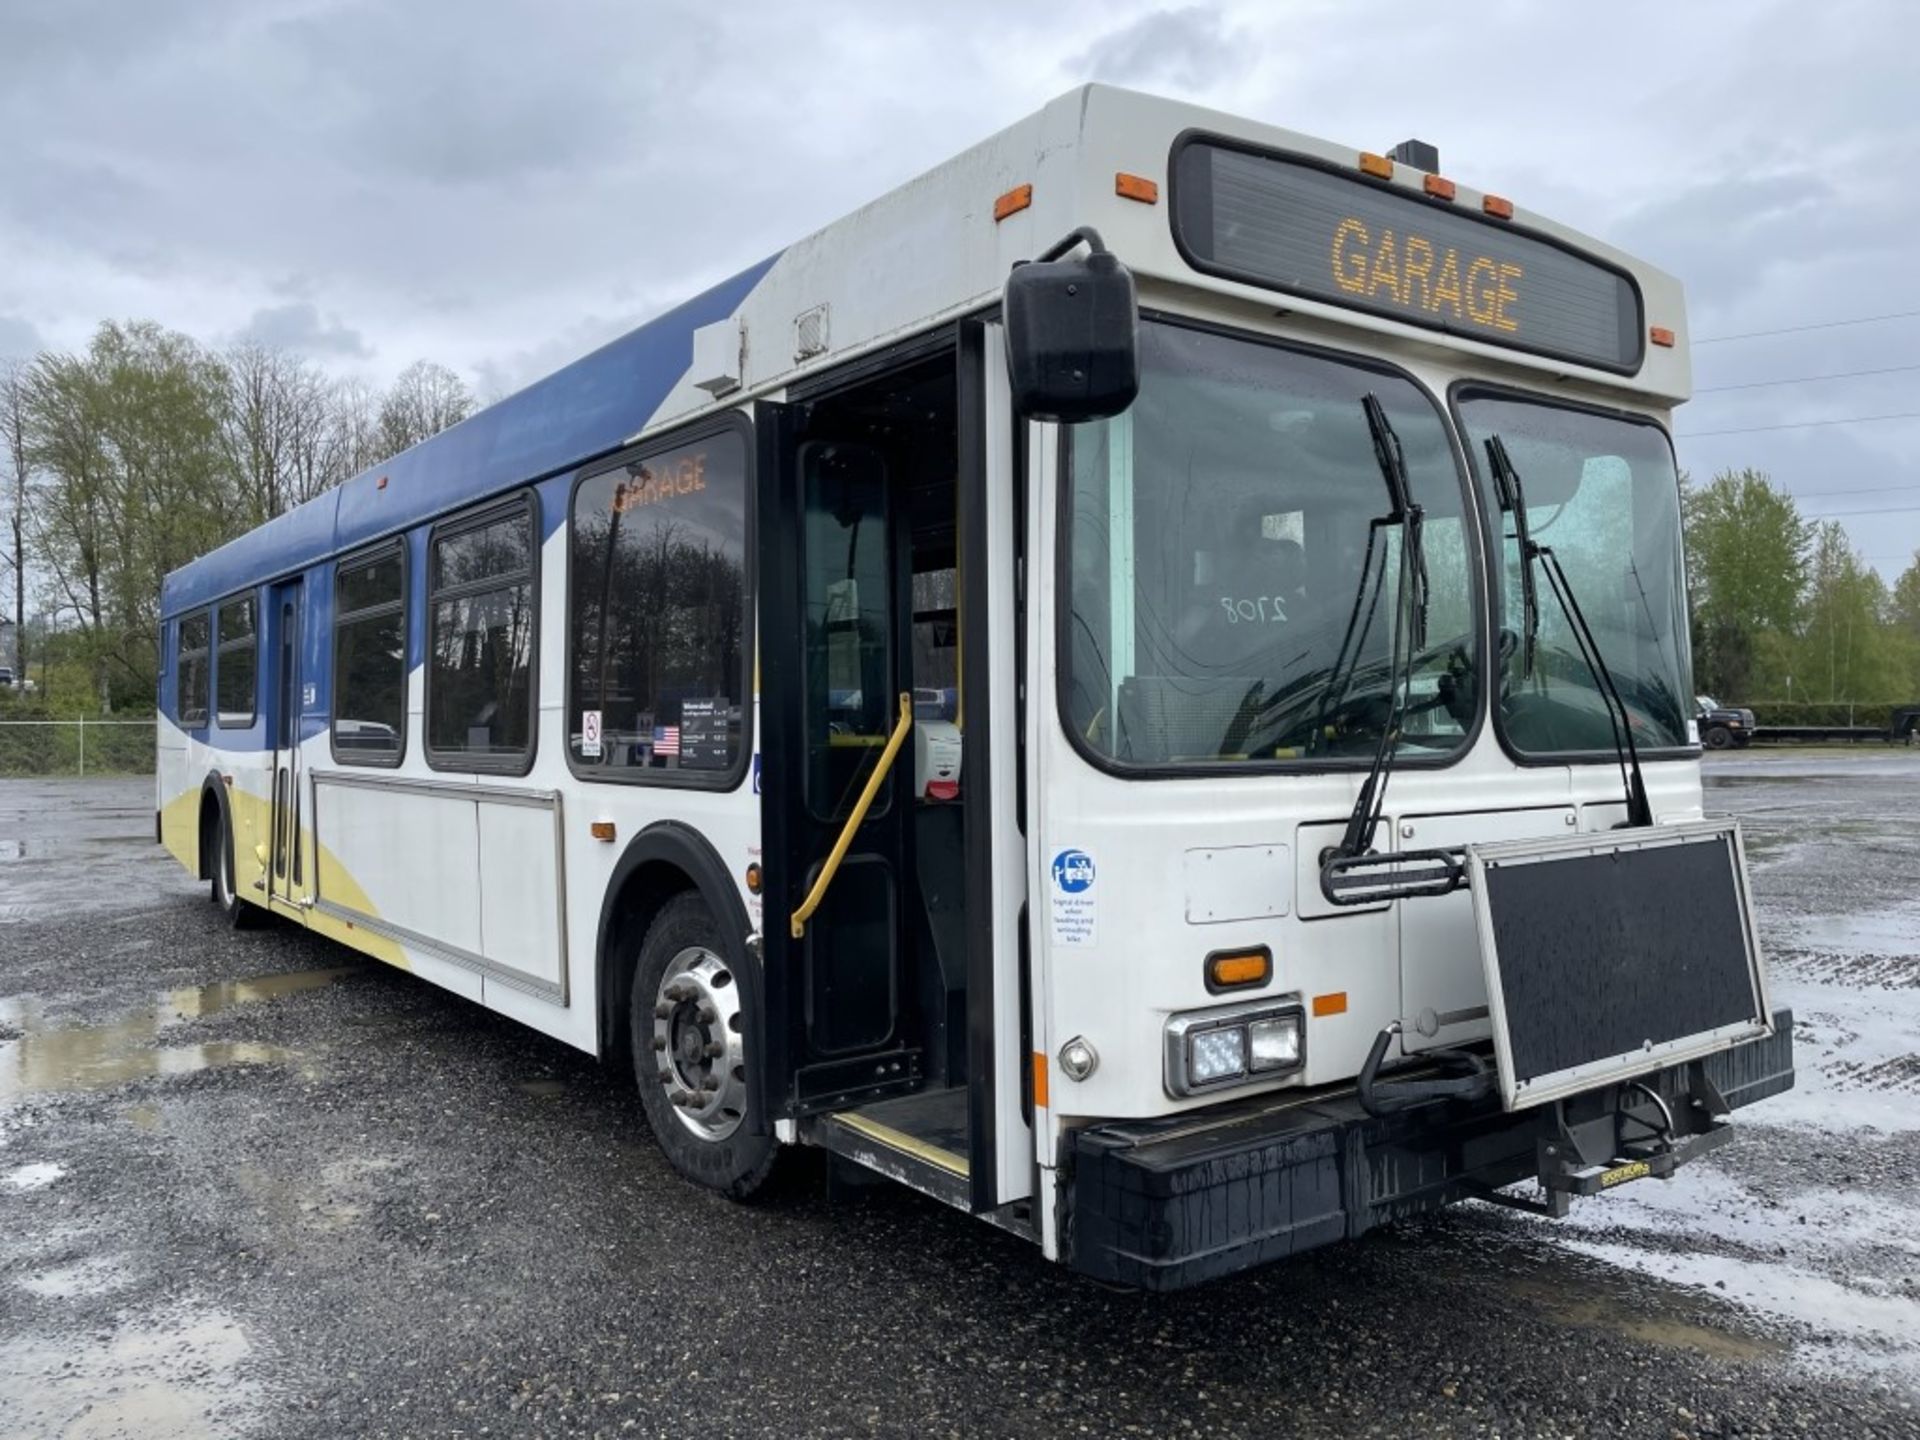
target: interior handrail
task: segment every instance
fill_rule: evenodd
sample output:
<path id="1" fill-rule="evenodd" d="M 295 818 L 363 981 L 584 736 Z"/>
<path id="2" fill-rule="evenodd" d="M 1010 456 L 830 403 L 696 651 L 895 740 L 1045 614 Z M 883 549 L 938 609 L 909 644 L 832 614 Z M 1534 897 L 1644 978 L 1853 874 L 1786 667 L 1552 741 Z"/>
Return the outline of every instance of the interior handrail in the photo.
<path id="1" fill-rule="evenodd" d="M 796 940 L 804 938 L 806 926 L 819 907 L 873 801 L 890 770 L 913 724 L 913 703 L 911 693 L 904 692 L 899 695 L 899 716 L 873 771 L 855 804 L 836 842 L 803 902 L 790 918 L 790 936 Z"/>

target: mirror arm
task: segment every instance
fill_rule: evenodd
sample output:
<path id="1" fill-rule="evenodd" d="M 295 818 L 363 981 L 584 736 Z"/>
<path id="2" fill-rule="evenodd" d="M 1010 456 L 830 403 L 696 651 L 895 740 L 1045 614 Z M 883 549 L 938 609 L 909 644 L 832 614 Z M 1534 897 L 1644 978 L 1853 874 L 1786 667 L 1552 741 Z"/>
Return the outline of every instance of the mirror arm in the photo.
<path id="1" fill-rule="evenodd" d="M 1034 258 L 1040 262 L 1050 262 L 1059 259 L 1080 244 L 1085 243 L 1092 254 L 1105 254 L 1109 252 L 1098 232 L 1091 227 L 1083 226 L 1076 229 Z M 1015 264 L 1031 263 L 1022 261 Z"/>

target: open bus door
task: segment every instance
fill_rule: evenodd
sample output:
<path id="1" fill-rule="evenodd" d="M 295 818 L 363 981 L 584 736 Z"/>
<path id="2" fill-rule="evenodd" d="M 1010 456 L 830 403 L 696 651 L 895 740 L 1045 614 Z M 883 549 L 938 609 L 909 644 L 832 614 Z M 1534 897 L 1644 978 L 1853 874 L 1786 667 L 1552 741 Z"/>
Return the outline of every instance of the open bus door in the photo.
<path id="1" fill-rule="evenodd" d="M 893 767 L 904 742 L 894 743 L 905 680 L 897 620 L 903 608 L 902 581 L 885 459 L 872 447 L 807 437 L 794 407 L 766 404 L 759 407 L 761 585 L 760 663 L 765 874 L 766 1064 L 769 1109 L 775 1117 L 799 1117 L 915 1090 L 922 1079 L 922 1056 L 901 1025 L 906 789 Z M 793 923 L 845 837 L 836 867 L 803 924 Z"/>
<path id="2" fill-rule="evenodd" d="M 757 407 L 761 745 L 763 785 L 766 1114 L 799 1122 L 809 1138 L 964 1209 L 990 1211 L 1031 1194 L 1034 1156 L 1023 1088 L 1022 843 L 1017 826 L 1017 580 L 1012 435 L 998 335 L 971 321 L 945 338 L 798 404 Z M 921 788 L 913 730 L 944 727 L 965 752 L 958 797 Z M 928 615 L 914 610 L 914 591 L 946 576 L 953 603 L 931 627 L 954 638 L 958 669 L 951 691 L 926 673 Z"/>

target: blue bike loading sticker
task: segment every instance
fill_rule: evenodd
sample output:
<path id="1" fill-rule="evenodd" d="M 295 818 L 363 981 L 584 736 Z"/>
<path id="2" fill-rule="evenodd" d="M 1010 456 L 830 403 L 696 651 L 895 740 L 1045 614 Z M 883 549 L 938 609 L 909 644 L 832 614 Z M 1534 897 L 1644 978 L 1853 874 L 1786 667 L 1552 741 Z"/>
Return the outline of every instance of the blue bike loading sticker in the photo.
<path id="1" fill-rule="evenodd" d="M 1097 915 L 1095 893 L 1096 866 L 1092 854 L 1080 849 L 1071 848 L 1058 851 L 1051 864 L 1052 888 L 1050 894 L 1051 936 L 1054 944 L 1064 946 L 1090 946 L 1096 942 Z"/>

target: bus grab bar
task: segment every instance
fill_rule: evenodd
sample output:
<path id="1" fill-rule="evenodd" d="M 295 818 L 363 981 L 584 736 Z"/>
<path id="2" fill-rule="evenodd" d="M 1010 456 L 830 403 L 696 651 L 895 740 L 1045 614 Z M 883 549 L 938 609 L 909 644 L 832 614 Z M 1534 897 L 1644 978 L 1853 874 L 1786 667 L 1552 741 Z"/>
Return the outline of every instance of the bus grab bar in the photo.
<path id="1" fill-rule="evenodd" d="M 877 793 L 889 772 L 913 724 L 913 700 L 909 692 L 899 694 L 899 718 L 876 765 L 806 898 L 790 918 L 790 932 L 793 940 L 803 939 L 807 923 L 818 909 Z"/>

